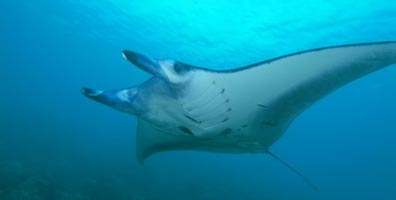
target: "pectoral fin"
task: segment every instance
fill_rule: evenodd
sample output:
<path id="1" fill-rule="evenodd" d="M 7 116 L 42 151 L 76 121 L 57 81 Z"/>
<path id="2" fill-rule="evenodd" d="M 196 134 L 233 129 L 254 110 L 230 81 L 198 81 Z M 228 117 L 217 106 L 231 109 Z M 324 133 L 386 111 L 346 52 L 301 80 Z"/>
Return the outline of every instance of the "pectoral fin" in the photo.
<path id="1" fill-rule="evenodd" d="M 154 154 L 164 151 L 178 150 L 189 149 L 193 149 L 199 145 L 197 143 L 192 136 L 176 135 L 170 134 L 163 131 L 142 120 L 139 119 L 137 131 L 136 152 L 139 163 L 143 164 L 145 159 Z"/>

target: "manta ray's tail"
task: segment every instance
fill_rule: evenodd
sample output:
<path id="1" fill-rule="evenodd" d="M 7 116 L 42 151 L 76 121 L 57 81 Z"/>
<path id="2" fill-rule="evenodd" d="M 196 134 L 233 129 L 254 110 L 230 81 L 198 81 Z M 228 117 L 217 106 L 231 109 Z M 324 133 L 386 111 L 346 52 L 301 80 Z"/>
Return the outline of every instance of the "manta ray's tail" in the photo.
<path id="1" fill-rule="evenodd" d="M 306 177 L 300 172 L 289 164 L 283 160 L 278 157 L 278 156 L 271 152 L 272 151 L 267 150 L 266 153 L 283 164 L 297 175 L 300 177 L 309 185 L 316 191 L 319 192 L 318 186 L 317 188 L 307 177 Z"/>

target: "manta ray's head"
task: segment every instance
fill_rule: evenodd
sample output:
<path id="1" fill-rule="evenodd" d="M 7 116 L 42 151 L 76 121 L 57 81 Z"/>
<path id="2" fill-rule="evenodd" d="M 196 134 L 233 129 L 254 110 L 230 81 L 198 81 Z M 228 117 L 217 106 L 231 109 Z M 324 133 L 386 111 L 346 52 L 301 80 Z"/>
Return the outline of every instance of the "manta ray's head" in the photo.
<path id="1" fill-rule="evenodd" d="M 181 63 L 171 60 L 154 60 L 138 53 L 127 50 L 124 50 L 122 54 L 125 59 L 141 69 L 153 75 L 153 78 L 137 86 L 124 89 L 104 91 L 87 88 L 82 88 L 82 93 L 89 98 L 123 112 L 129 113 L 134 115 L 141 116 L 148 112 L 154 106 L 160 107 L 161 102 L 174 100 L 179 95 L 178 92 L 191 78 L 190 73 L 193 68 L 192 66 Z"/>

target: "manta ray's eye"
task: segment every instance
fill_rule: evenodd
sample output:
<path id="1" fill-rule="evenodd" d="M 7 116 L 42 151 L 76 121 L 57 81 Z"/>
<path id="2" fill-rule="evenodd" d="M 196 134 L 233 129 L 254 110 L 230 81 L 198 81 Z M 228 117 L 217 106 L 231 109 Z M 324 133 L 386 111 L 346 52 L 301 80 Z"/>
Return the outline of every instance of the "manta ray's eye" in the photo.
<path id="1" fill-rule="evenodd" d="M 175 61 L 174 66 L 173 68 L 175 72 L 179 74 L 183 74 L 189 71 L 190 67 L 191 66 L 182 63 L 176 62 Z"/>

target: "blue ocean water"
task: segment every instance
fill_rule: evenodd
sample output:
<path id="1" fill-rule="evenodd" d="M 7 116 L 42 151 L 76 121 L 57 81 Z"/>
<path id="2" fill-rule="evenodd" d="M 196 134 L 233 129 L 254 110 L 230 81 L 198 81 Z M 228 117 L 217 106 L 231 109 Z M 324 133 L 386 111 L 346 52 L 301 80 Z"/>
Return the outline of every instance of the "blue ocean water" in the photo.
<path id="1" fill-rule="evenodd" d="M 21 1 L 1 0 L 0 8 L 0 199 L 10 200 L 33 199 L 91 200 L 112 199 L 152 200 L 163 199 L 253 199 L 396 199 L 396 126 L 396 67 L 392 66 L 370 75 L 348 85 L 322 100 L 302 114 L 279 141 L 272 147 L 272 151 L 297 168 L 321 189 L 317 193 L 303 181 L 277 161 L 263 154 L 244 154 L 236 155 L 186 151 L 162 153 L 149 158 L 143 167 L 135 158 L 136 117 L 120 113 L 86 99 L 80 92 L 80 87 L 89 86 L 105 89 L 122 88 L 139 84 L 151 76 L 121 59 L 121 50 L 130 49 L 157 58 L 170 58 L 199 66 L 215 69 L 230 69 L 301 50 L 341 44 L 396 40 L 396 2 L 367 0 L 355 1 L 333 0 L 326 1 L 312 0 L 306 1 L 250 0 L 246 1 L 224 0 L 173 0 L 161 1 L 107 0 Z"/>

